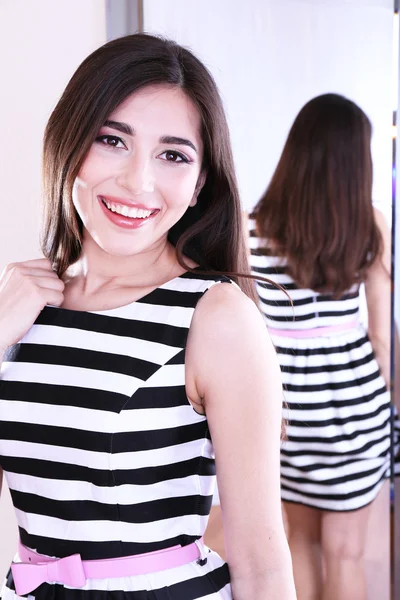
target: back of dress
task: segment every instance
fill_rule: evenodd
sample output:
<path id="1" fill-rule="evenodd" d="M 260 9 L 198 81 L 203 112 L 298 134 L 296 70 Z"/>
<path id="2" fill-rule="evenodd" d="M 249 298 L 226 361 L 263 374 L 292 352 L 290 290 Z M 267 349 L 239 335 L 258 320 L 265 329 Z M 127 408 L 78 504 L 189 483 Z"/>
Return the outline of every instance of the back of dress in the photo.
<path id="1" fill-rule="evenodd" d="M 322 327 L 342 327 L 346 325 L 357 325 L 359 318 L 359 286 L 355 285 L 346 293 L 337 300 L 332 295 L 319 293 L 310 289 L 300 289 L 289 274 L 286 259 L 275 256 L 272 251 L 268 249 L 267 241 L 257 236 L 256 231 L 255 220 L 249 219 L 249 241 L 251 253 L 251 266 L 253 273 L 270 279 L 285 289 L 290 296 L 293 306 L 283 292 L 274 285 L 257 281 L 256 286 L 260 302 L 260 306 L 269 328 L 299 331 Z"/>
<path id="2" fill-rule="evenodd" d="M 367 332 L 359 320 L 359 289 L 356 285 L 339 299 L 308 289 L 300 289 L 289 275 L 286 260 L 272 255 L 265 240 L 257 236 L 254 219 L 249 219 L 249 225 L 252 272 L 281 285 L 291 297 L 293 307 L 283 291 L 271 284 L 260 282 L 256 284 L 261 308 L 280 361 L 284 387 L 285 404 L 284 415 L 287 420 L 287 438 L 281 450 L 281 480 L 283 500 L 326 510 L 343 511 L 358 509 L 370 503 L 377 495 L 388 473 L 390 462 L 390 397 L 376 361 Z"/>

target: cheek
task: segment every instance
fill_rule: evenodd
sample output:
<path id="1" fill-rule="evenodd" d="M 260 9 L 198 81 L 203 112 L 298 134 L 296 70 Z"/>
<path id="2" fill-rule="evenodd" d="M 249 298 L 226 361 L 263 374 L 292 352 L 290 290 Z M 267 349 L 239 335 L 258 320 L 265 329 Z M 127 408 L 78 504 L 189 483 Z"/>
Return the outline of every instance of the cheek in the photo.
<path id="1" fill-rule="evenodd" d="M 91 148 L 80 169 L 77 177 L 74 183 L 72 196 L 74 204 L 79 213 L 85 212 L 85 210 L 93 197 L 97 186 L 102 183 L 103 180 L 108 178 L 107 167 L 107 161 L 101 159 L 96 152 L 96 148 Z"/>
<path id="2" fill-rule="evenodd" d="M 86 222 L 87 208 L 89 204 L 89 191 L 86 186 L 83 185 L 81 179 L 77 178 L 74 183 L 72 194 L 72 198 L 73 204 L 79 216 L 84 223 Z"/>
<path id="3" fill-rule="evenodd" d="M 100 156 L 95 147 L 92 147 L 86 157 L 82 165 L 78 174 L 78 179 L 82 182 L 87 186 L 96 184 L 101 176 L 105 172 L 107 164 L 105 160 Z"/>
<path id="4" fill-rule="evenodd" d="M 177 168 L 175 172 L 164 174 L 163 173 L 158 178 L 159 189 L 162 190 L 164 198 L 169 204 L 173 204 L 181 206 L 189 204 L 193 197 L 198 179 L 200 173 L 196 170 L 181 171 Z"/>
<path id="5" fill-rule="evenodd" d="M 96 186 L 98 183 L 98 179 L 93 171 L 93 162 L 86 160 L 82 166 L 74 183 L 72 193 L 73 204 L 81 217 L 86 213 L 88 209 L 95 192 Z"/>

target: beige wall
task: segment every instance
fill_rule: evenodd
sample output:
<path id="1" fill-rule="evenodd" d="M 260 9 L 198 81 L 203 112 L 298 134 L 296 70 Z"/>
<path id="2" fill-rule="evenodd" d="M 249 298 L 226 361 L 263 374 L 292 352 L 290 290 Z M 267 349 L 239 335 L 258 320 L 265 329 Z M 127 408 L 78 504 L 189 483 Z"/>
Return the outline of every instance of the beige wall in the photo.
<path id="1" fill-rule="evenodd" d="M 2 122 L 0 140 L 0 270 L 9 262 L 34 258 L 40 255 L 38 243 L 40 212 L 40 179 L 41 143 L 44 127 L 50 112 L 74 70 L 86 55 L 106 41 L 105 0 L 0 0 L 0 112 Z M 16 526 L 7 490 L 3 492 L 0 502 L 0 585 L 16 546 Z"/>

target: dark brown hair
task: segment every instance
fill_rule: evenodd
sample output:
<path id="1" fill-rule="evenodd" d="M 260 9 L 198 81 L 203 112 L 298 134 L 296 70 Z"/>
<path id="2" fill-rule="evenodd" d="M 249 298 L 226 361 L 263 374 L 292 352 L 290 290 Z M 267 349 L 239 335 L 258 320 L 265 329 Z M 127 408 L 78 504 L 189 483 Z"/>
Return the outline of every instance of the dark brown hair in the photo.
<path id="1" fill-rule="evenodd" d="M 191 270 L 185 261 L 185 255 L 195 261 L 204 271 L 231 273 L 243 291 L 252 298 L 256 299 L 253 282 L 248 279 L 249 271 L 238 190 L 235 175 L 228 129 L 222 104 L 215 82 L 206 68 L 191 52 L 172 41 L 144 34 L 136 34 L 114 40 L 99 48 L 86 58 L 71 79 L 50 118 L 45 132 L 43 166 L 45 212 L 42 240 L 43 253 L 53 262 L 59 276 L 80 257 L 83 227 L 72 201 L 72 190 L 74 181 L 88 152 L 100 129 L 112 111 L 131 94 L 149 85 L 172 85 L 181 88 L 198 108 L 201 117 L 204 148 L 204 168 L 207 175 L 196 206 L 188 209 L 181 219 L 169 232 L 169 239 L 176 246 L 178 259 L 182 267 Z"/>
<path id="2" fill-rule="evenodd" d="M 371 123 L 363 111 L 353 102 L 337 94 L 326 94 L 314 98 L 303 107 L 293 123 L 276 170 L 265 193 L 254 210 L 258 234 L 267 240 L 274 252 L 287 260 L 289 272 L 298 286 L 340 296 L 354 284 L 363 281 L 367 270 L 381 252 L 382 242 L 380 233 L 374 219 L 372 197 Z"/>

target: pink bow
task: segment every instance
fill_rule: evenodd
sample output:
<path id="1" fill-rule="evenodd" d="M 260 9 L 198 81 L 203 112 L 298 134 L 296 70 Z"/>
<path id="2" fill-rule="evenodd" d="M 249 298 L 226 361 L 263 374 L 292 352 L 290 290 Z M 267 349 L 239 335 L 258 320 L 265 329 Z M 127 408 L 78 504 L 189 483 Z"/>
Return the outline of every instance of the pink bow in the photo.
<path id="1" fill-rule="evenodd" d="M 86 583 L 86 578 L 80 555 L 76 554 L 56 560 L 49 560 L 49 562 L 29 563 L 12 563 L 11 568 L 17 595 L 25 595 L 37 589 L 42 583 L 49 582 L 55 582 L 64 584 L 72 588 L 82 588 Z"/>

